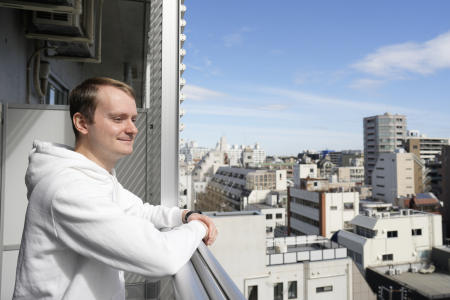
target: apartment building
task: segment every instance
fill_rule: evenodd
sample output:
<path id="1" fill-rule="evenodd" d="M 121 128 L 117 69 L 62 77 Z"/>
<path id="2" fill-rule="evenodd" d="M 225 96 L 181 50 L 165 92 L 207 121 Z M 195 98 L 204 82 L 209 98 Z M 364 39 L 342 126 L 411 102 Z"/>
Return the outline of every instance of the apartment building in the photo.
<path id="1" fill-rule="evenodd" d="M 409 197 L 416 193 L 415 186 L 416 181 L 420 181 L 420 179 L 416 180 L 414 171 L 416 164 L 421 168 L 422 164 L 413 153 L 406 153 L 402 148 L 393 153 L 379 153 L 378 160 L 372 173 L 372 195 L 374 200 L 379 200 L 395 204 L 396 205 L 401 205 L 399 199 Z"/>
<path id="2" fill-rule="evenodd" d="M 259 167 L 264 163 L 266 158 L 266 154 L 264 150 L 262 149 L 258 143 L 257 143 L 252 147 L 248 146 L 243 150 L 242 155 L 242 163 L 244 167 Z"/>
<path id="3" fill-rule="evenodd" d="M 286 191 L 287 187 L 286 174 L 286 170 L 274 170 L 252 169 L 229 167 L 220 167 L 215 174 L 207 186 L 204 193 L 198 194 L 196 206 L 198 209 L 210 211 L 222 211 L 245 210 L 248 204 L 265 203 L 266 201 L 272 202 L 272 198 L 273 192 L 281 192 Z"/>
<path id="4" fill-rule="evenodd" d="M 329 238 L 336 232 L 342 229 L 349 228 L 351 220 L 358 214 L 359 208 L 359 193 L 354 190 L 354 184 L 341 185 L 336 183 L 332 184 L 325 180 L 309 179 L 305 179 L 302 186 L 298 187 L 289 188 L 288 195 L 288 213 L 289 217 L 288 226 L 290 232 L 296 235 L 320 235 Z"/>
<path id="5" fill-rule="evenodd" d="M 264 232 L 265 222 L 265 217 L 257 213 L 239 212 L 232 212 L 228 213 L 208 213 L 213 219 L 222 237 L 209 248 L 247 299 L 269 300 L 308 299 L 376 299 L 360 273 L 347 256 L 346 249 L 321 236 L 294 236 L 282 238 L 267 238 Z"/>
<path id="6" fill-rule="evenodd" d="M 184 161 L 187 163 L 195 163 L 200 161 L 211 149 L 210 149 L 206 147 L 202 147 L 198 146 L 197 142 L 193 141 L 189 141 L 191 142 L 182 143 L 180 147 L 180 155 L 184 155 Z"/>
<path id="7" fill-rule="evenodd" d="M 318 172 L 317 165 L 315 164 L 297 164 L 293 166 L 293 179 L 295 186 L 300 186 L 300 181 L 301 179 L 312 178 L 317 178 L 318 176 Z"/>
<path id="8" fill-rule="evenodd" d="M 443 147 L 450 145 L 450 138 L 433 138 L 422 135 L 417 131 L 409 131 L 404 143 L 404 147 L 406 151 L 413 153 L 420 158 L 424 165 L 423 169 L 415 168 L 416 178 L 422 175 L 422 182 L 417 182 L 422 184 L 421 189 L 416 189 L 416 193 L 427 192 L 431 192 L 439 197 L 442 191 L 441 181 L 442 181 L 441 169 L 442 163 L 441 156 Z"/>
<path id="9" fill-rule="evenodd" d="M 277 236 L 277 234 L 284 235 L 284 237 L 287 233 L 286 226 L 286 207 L 277 207 L 277 195 L 273 195 L 273 204 L 266 200 L 266 203 L 249 204 L 244 211 L 255 211 L 259 213 L 265 217 L 266 238 L 273 238 Z"/>
<path id="10" fill-rule="evenodd" d="M 364 167 L 362 166 L 351 166 L 353 167 L 347 166 L 349 167 L 338 167 L 337 170 L 338 181 L 341 182 L 354 182 L 359 184 L 363 184 L 364 182 Z"/>
<path id="11" fill-rule="evenodd" d="M 342 230 L 337 233 L 336 240 L 338 243 L 347 247 L 350 257 L 352 257 L 359 268 L 363 271 L 368 267 L 373 267 L 394 265 L 401 264 L 418 264 L 418 267 L 422 266 L 427 263 L 430 256 L 432 247 L 438 246 L 442 246 L 442 219 L 440 215 L 417 211 L 409 209 L 401 209 L 397 211 L 392 210 L 383 212 L 367 209 L 363 215 L 358 215 L 350 222 L 354 227 L 353 231 L 347 230 Z"/>
<path id="12" fill-rule="evenodd" d="M 364 158 L 365 184 L 372 185 L 372 172 L 374 169 L 380 153 L 392 152 L 401 147 L 406 135 L 406 116 L 402 115 L 385 113 L 386 114 L 363 118 L 364 138 Z"/>

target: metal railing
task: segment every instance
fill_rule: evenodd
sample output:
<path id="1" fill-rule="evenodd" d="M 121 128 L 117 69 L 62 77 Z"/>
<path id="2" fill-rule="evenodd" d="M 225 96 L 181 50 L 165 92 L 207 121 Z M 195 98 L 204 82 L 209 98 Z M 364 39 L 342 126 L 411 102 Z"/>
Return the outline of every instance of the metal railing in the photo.
<path id="1" fill-rule="evenodd" d="M 238 299 L 245 299 L 245 297 L 232 280 L 217 260 L 205 245 L 201 243 L 189 262 L 175 275 L 173 281 L 176 299 Z"/>

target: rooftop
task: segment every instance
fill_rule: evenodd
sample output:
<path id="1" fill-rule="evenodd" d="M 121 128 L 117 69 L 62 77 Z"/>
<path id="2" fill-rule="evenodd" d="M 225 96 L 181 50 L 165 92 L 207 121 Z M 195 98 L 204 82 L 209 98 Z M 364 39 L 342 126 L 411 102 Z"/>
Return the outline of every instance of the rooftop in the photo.
<path id="1" fill-rule="evenodd" d="M 450 276 L 448 273 L 436 272 L 428 274 L 415 273 L 411 272 L 404 272 L 400 274 L 396 275 L 390 275 L 386 274 L 380 270 L 372 269 L 372 270 L 401 285 L 420 294 L 429 299 L 435 299 L 446 298 L 450 297 Z"/>
<path id="2" fill-rule="evenodd" d="M 268 239 L 266 241 L 266 265 L 275 265 L 297 263 L 308 261 L 318 261 L 345 258 L 347 257 L 347 249 L 332 241 L 321 236 L 313 235 L 306 236 L 299 236 L 283 237 Z"/>

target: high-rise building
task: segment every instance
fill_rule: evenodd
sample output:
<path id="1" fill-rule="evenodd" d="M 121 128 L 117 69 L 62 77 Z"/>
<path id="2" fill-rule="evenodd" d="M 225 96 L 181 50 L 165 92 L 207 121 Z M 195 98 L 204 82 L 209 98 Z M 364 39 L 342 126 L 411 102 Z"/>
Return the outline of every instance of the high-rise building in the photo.
<path id="1" fill-rule="evenodd" d="M 433 138 L 422 135 L 417 130 L 410 130 L 404 142 L 404 148 L 409 152 L 413 153 L 422 160 L 425 167 L 419 170 L 417 169 L 414 171 L 423 178 L 421 183 L 422 187 L 421 191 L 416 188 L 416 193 L 431 192 L 438 197 L 440 197 L 442 190 L 441 180 L 442 182 L 441 170 L 442 162 L 441 155 L 443 147 L 450 144 L 450 138 Z M 423 174 L 419 174 L 420 171 Z M 417 179 L 420 176 L 416 176 Z"/>
<path id="2" fill-rule="evenodd" d="M 374 199 L 395 204 L 396 205 L 403 205 L 399 201 L 400 198 L 410 197 L 416 193 L 415 188 L 415 181 L 422 182 L 421 178 L 415 180 L 415 167 L 417 164 L 419 169 L 421 169 L 423 165 L 419 159 L 412 153 L 406 153 L 402 148 L 393 153 L 380 153 L 378 160 L 372 173 L 372 194 Z"/>
<path id="3" fill-rule="evenodd" d="M 378 159 L 379 153 L 393 152 L 397 149 L 402 147 L 403 140 L 406 136 L 406 116 L 402 115 L 385 113 L 386 114 L 374 116 L 364 118 L 363 122 L 364 134 L 364 156 L 365 178 L 365 183 L 369 185 L 371 184 L 371 175 L 376 163 Z"/>

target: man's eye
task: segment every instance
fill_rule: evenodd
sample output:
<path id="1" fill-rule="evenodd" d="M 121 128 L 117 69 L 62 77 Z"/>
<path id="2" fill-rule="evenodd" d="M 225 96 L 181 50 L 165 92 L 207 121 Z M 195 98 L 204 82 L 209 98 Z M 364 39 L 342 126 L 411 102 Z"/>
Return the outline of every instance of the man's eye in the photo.
<path id="1" fill-rule="evenodd" d="M 136 119 L 132 119 L 132 122 L 135 123 L 136 123 Z"/>
<path id="2" fill-rule="evenodd" d="M 118 117 L 112 119 L 116 122 L 118 122 L 122 121 L 122 118 Z"/>

